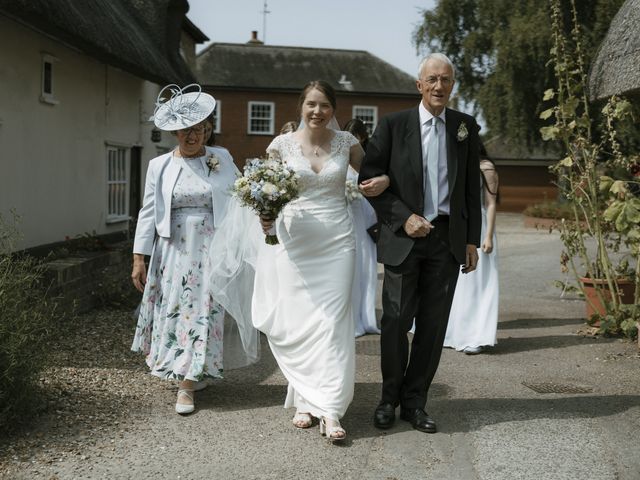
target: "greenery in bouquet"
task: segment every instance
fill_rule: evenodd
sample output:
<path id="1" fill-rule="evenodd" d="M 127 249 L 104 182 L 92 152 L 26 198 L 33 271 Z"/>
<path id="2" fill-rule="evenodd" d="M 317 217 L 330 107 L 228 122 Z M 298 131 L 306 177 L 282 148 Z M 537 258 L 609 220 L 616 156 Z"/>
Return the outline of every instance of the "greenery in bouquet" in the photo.
<path id="1" fill-rule="evenodd" d="M 299 177 L 295 171 L 275 157 L 271 157 L 264 159 L 251 159 L 244 168 L 243 176 L 237 179 L 233 187 L 233 193 L 239 200 L 242 205 L 249 207 L 265 219 L 275 220 L 284 206 L 298 197 L 298 185 Z M 274 245 L 279 243 L 276 235 L 267 234 L 264 241 L 268 244 Z"/>
<path id="2" fill-rule="evenodd" d="M 570 1 L 573 13 L 570 35 L 565 34 L 565 18 L 562 14 L 561 0 L 551 0 L 552 14 L 553 44 L 550 63 L 554 68 L 557 86 L 545 92 L 544 99 L 554 103 L 539 115 L 543 120 L 554 119 L 553 123 L 540 129 L 543 139 L 557 142 L 563 147 L 566 156 L 552 167 L 562 196 L 571 212 L 561 222 L 561 237 L 565 247 L 561 259 L 563 271 L 572 272 L 584 294 L 581 278 L 602 280 L 596 287 L 597 299 L 606 312 L 595 314 L 590 321 L 600 320 L 600 331 L 604 333 L 622 333 L 630 337 L 636 335 L 640 314 L 640 227 L 639 171 L 640 158 L 634 149 L 624 145 L 621 134 L 634 125 L 631 103 L 621 97 L 611 97 L 601 111 L 601 122 L 594 121 L 593 106 L 588 100 L 587 79 L 582 42 L 583 35 L 577 18 L 574 0 Z M 622 298 L 620 284 L 622 279 L 632 282 L 636 288 L 632 298 Z M 596 309 L 592 299 L 586 299 Z"/>

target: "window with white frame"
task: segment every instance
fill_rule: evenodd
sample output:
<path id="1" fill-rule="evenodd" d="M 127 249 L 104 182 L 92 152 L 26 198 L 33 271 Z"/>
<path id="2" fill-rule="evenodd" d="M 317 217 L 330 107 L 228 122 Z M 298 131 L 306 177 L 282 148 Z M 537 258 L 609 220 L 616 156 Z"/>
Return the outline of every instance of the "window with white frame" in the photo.
<path id="1" fill-rule="evenodd" d="M 40 101 L 51 104 L 55 104 L 60 103 L 55 99 L 54 90 L 54 64 L 59 60 L 50 54 L 42 53 L 41 66 L 42 71 L 41 78 L 41 90 Z"/>
<path id="2" fill-rule="evenodd" d="M 354 105 L 352 109 L 352 118 L 355 118 L 361 120 L 367 128 L 369 135 L 372 134 L 377 124 L 378 112 L 377 106 L 370 106 Z"/>
<path id="3" fill-rule="evenodd" d="M 217 99 L 213 115 L 213 132 L 217 134 L 221 133 L 221 102 Z"/>
<path id="4" fill-rule="evenodd" d="M 122 146 L 107 145 L 107 223 L 112 223 L 129 219 L 129 171 L 130 149 Z"/>
<path id="5" fill-rule="evenodd" d="M 274 135 L 275 111 L 275 104 L 272 102 L 266 102 L 250 101 L 248 105 L 248 134 L 269 135 Z"/>

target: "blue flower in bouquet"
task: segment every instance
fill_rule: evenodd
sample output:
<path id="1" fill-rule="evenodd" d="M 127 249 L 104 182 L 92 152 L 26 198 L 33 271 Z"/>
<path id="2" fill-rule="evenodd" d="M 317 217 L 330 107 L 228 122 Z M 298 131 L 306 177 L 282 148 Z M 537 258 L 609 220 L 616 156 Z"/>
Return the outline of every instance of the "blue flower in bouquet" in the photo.
<path id="1" fill-rule="evenodd" d="M 262 187 L 260 183 L 254 183 L 250 185 L 250 194 L 251 198 L 258 202 L 262 201 L 263 196 L 262 193 Z"/>

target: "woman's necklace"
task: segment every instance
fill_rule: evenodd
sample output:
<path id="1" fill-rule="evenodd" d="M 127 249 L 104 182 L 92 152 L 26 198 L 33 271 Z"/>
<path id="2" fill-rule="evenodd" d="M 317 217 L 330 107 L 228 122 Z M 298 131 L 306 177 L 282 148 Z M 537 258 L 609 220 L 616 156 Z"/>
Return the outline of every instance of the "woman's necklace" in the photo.
<path id="1" fill-rule="evenodd" d="M 324 139 L 317 145 L 310 144 L 310 146 L 312 150 L 312 152 L 315 157 L 319 157 L 321 148 L 328 143 L 329 139 Z"/>

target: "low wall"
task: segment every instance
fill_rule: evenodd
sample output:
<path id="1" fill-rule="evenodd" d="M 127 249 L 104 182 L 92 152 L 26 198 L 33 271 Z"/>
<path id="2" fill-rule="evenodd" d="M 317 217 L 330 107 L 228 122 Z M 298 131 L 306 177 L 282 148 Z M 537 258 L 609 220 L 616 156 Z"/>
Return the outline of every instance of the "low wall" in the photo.
<path id="1" fill-rule="evenodd" d="M 128 288 L 133 289 L 127 274 L 131 268 L 131 258 L 132 244 L 130 240 L 109 245 L 105 251 L 73 253 L 66 257 L 46 262 L 47 273 L 44 279 L 50 287 L 50 295 L 57 298 L 58 306 L 64 311 L 85 312 L 105 302 L 105 300 L 120 291 Z"/>

